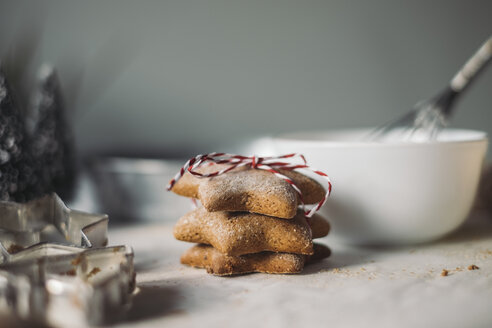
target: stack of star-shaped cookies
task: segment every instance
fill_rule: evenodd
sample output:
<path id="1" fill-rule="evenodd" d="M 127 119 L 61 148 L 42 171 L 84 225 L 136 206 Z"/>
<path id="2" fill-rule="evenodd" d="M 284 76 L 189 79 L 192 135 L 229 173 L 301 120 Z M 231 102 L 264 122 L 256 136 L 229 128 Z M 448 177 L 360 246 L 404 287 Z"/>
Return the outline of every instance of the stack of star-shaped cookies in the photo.
<path id="1" fill-rule="evenodd" d="M 174 229 L 175 239 L 199 244 L 186 251 L 181 258 L 181 263 L 197 267 L 206 268 L 207 272 L 219 275 L 228 275 L 252 272 L 279 273 L 299 273 L 307 262 L 329 256 L 330 250 L 322 244 L 313 244 L 312 239 L 326 236 L 330 228 L 328 222 L 317 213 L 308 220 L 298 208 L 300 201 L 298 194 L 288 182 L 267 171 L 242 167 L 214 177 L 198 178 L 187 172 L 174 186 L 173 190 L 176 194 L 197 199 L 201 202 L 202 206 L 184 215 L 177 223 Z M 325 191 L 318 182 L 300 173 L 286 170 L 279 170 L 280 173 L 290 178 L 301 191 L 305 204 L 315 204 L 323 198 Z M 203 174 L 219 170 L 224 166 L 216 164 L 198 169 Z"/>

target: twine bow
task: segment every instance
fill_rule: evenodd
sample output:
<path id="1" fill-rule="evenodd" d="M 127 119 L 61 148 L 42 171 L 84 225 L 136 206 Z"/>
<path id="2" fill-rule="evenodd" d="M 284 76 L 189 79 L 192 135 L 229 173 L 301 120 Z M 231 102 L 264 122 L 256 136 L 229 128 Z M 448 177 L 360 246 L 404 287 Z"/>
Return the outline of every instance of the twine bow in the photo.
<path id="1" fill-rule="evenodd" d="M 258 169 L 267 171 L 284 180 L 291 185 L 298 195 L 305 215 L 308 218 L 312 217 L 323 205 L 330 194 L 332 189 L 332 185 L 328 175 L 321 171 L 314 169 L 307 165 L 307 161 L 303 155 L 294 153 L 285 155 L 268 157 L 246 156 L 223 153 L 218 153 L 214 152 L 207 154 L 201 154 L 188 160 L 167 186 L 167 190 L 171 190 L 177 181 L 184 175 L 186 171 L 193 175 L 201 178 L 214 177 L 228 172 L 236 168 L 244 166 L 248 166 L 254 169 Z M 309 210 L 306 209 L 302 193 L 298 186 L 295 184 L 293 180 L 279 172 L 280 169 L 292 171 L 300 169 L 306 169 L 320 176 L 326 180 L 328 187 L 326 192 L 321 201 Z M 206 163 L 225 164 L 229 164 L 229 166 L 221 170 L 209 173 L 202 173 L 195 171 L 201 166 Z M 297 164 L 285 161 L 280 161 L 284 159 L 300 159 L 301 163 Z"/>

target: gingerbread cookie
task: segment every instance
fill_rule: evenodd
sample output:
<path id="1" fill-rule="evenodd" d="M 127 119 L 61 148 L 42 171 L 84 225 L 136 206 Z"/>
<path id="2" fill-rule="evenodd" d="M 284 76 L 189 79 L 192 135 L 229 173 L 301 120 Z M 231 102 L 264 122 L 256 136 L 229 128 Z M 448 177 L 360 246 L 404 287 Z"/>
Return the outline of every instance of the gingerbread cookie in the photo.
<path id="1" fill-rule="evenodd" d="M 211 245 L 224 254 L 235 256 L 264 251 L 284 252 L 311 255 L 313 251 L 312 238 L 319 238 L 327 235 L 330 227 L 327 221 L 317 214 L 309 219 L 310 225 L 300 210 L 292 220 L 286 220 L 259 214 L 244 212 L 209 212 L 202 207 L 185 214 L 177 223 L 174 229 L 174 235 L 176 239 L 184 241 Z"/>
<path id="2" fill-rule="evenodd" d="M 268 171 L 241 167 L 218 176 L 210 178 L 198 178 L 187 172 L 173 187 L 172 191 L 182 196 L 198 198 L 208 211 L 245 211 L 283 218 L 291 218 L 295 216 L 300 202 L 298 194 L 289 183 Z M 285 170 L 279 170 L 280 173 L 292 179 L 302 192 L 304 203 L 309 204 L 315 204 L 322 200 L 325 194 L 324 188 L 316 181 L 298 172 Z M 227 165 L 215 165 L 217 164 L 198 168 L 199 173 L 208 173 L 220 170 Z"/>
<path id="3" fill-rule="evenodd" d="M 219 275 L 229 275 L 249 273 L 254 272 L 284 274 L 301 272 L 305 264 L 311 262 L 325 258 L 330 255 L 330 249 L 323 245 L 315 243 L 313 256 L 285 253 L 263 252 L 238 256 L 229 256 L 222 253 L 210 246 L 206 245 L 197 245 L 186 251 L 181 258 L 181 263 L 195 267 L 206 269 L 208 273 Z"/>

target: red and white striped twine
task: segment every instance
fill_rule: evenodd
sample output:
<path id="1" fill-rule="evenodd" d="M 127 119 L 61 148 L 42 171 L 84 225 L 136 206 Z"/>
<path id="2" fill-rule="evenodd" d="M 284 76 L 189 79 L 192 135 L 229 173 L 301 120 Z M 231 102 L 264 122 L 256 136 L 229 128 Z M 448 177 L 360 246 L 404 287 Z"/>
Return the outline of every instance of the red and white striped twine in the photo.
<path id="1" fill-rule="evenodd" d="M 305 216 L 309 218 L 321 208 L 326 201 L 332 190 L 332 184 L 327 174 L 318 170 L 316 170 L 307 165 L 305 157 L 301 154 L 294 153 L 273 157 L 268 157 L 246 156 L 214 152 L 207 154 L 201 154 L 188 160 L 167 186 L 167 190 L 171 190 L 175 184 L 187 171 L 195 176 L 204 178 L 217 176 L 228 172 L 238 167 L 246 166 L 250 166 L 251 168 L 265 170 L 284 180 L 292 186 L 294 190 L 298 193 Z M 324 178 L 327 182 L 328 188 L 322 200 L 309 210 L 306 210 L 301 191 L 293 180 L 277 171 L 278 169 L 289 170 L 306 169 Z M 231 165 L 221 170 L 210 173 L 203 174 L 195 170 L 206 162 L 220 164 L 228 164 Z M 278 161 L 284 159 L 294 159 L 296 158 L 301 159 L 302 164 L 293 164 L 288 162 Z"/>

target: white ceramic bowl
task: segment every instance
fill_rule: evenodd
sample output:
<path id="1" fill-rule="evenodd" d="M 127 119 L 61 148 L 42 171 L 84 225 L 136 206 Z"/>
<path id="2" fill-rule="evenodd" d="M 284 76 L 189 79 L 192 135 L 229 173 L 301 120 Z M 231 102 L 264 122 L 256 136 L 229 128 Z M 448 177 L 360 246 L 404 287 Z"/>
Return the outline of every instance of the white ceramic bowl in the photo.
<path id="1" fill-rule="evenodd" d="M 346 130 L 322 132 L 305 132 L 282 135 L 273 139 L 274 150 L 279 153 L 299 152 L 305 155 L 310 165 L 328 173 L 333 183 L 333 193 L 329 200 L 321 211 L 328 217 L 332 225 L 332 234 L 335 238 L 351 244 L 411 244 L 434 240 L 454 230 L 466 219 L 474 200 L 487 147 L 488 141 L 486 133 L 478 131 L 449 129 L 443 132 L 438 141 L 422 143 L 397 142 L 391 143 L 381 143 L 361 142 L 370 130 Z"/>

